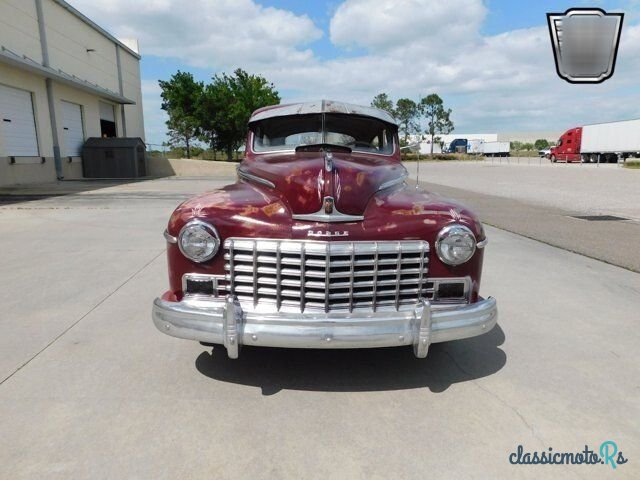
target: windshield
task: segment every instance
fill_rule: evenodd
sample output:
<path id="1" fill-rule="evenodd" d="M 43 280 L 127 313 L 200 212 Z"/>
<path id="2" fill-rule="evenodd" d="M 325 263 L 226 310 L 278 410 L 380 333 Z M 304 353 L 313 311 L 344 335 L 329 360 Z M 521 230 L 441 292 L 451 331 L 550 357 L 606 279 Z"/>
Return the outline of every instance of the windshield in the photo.
<path id="1" fill-rule="evenodd" d="M 254 134 L 253 149 L 257 152 L 264 152 L 284 150 L 293 150 L 297 147 L 306 145 L 329 144 L 347 147 L 355 151 L 383 154 L 392 154 L 394 149 L 394 127 L 374 118 L 352 115 L 328 114 L 314 114 L 269 118 L 255 124 L 251 127 Z"/>

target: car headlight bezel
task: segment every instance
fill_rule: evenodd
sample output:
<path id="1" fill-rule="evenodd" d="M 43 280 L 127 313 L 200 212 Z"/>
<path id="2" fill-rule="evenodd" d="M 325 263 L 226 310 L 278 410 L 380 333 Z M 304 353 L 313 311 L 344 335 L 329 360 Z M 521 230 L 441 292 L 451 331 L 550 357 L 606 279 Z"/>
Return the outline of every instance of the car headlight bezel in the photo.
<path id="1" fill-rule="evenodd" d="M 469 261 L 474 255 L 477 248 L 477 241 L 475 236 L 470 228 L 461 224 L 451 224 L 442 228 L 438 234 L 435 245 L 436 254 L 441 261 L 447 265 L 452 266 L 459 266 Z M 470 252 L 465 258 L 455 258 L 449 251 L 451 239 L 457 238 L 461 237 L 471 241 L 472 245 Z"/>
<path id="2" fill-rule="evenodd" d="M 220 237 L 214 226 L 204 221 L 197 219 L 193 219 L 186 223 L 181 229 L 177 238 L 177 241 L 180 252 L 188 259 L 197 263 L 202 263 L 207 261 L 214 257 L 218 252 L 221 244 Z M 188 250 L 187 235 L 194 234 L 204 232 L 213 245 L 211 249 L 207 249 L 206 253 L 199 255 L 194 254 L 194 252 Z"/>

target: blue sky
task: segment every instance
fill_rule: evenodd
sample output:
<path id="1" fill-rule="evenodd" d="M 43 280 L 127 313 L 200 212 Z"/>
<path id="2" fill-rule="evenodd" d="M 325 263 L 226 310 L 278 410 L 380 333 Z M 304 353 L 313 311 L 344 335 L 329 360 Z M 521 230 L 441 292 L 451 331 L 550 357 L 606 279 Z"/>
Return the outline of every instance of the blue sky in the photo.
<path id="1" fill-rule="evenodd" d="M 597 1 L 593 2 L 477 0 L 331 0 L 322 2 L 283 0 L 190 0 L 188 9 L 178 0 L 141 1 L 132 9 L 130 0 L 72 0 L 73 5 L 119 37 L 138 37 L 143 57 L 141 67 L 147 137 L 148 143 L 164 142 L 164 115 L 160 108 L 158 79 L 167 79 L 178 70 L 191 71 L 198 80 L 209 81 L 212 75 L 238 68 L 263 75 L 275 84 L 285 101 L 331 98 L 367 104 L 375 94 L 385 91 L 394 99 L 406 97 L 417 99 L 431 92 L 439 93 L 452 110 L 457 132 L 555 131 L 590 122 L 639 117 L 640 91 L 635 80 L 640 74 L 640 29 L 637 24 L 640 5 L 637 1 Z M 626 13 L 615 77 L 601 85 L 570 85 L 557 77 L 546 25 L 546 13 L 587 6 Z"/>

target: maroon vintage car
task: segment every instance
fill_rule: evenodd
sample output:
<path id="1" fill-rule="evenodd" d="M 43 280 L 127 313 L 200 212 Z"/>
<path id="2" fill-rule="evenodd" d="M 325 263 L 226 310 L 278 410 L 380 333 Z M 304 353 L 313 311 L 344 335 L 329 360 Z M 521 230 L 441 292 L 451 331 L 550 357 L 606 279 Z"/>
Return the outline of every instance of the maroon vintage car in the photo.
<path id="1" fill-rule="evenodd" d="M 238 166 L 238 182 L 191 199 L 177 207 L 164 234 L 168 244 L 169 290 L 154 301 L 152 317 L 157 328 L 168 335 L 226 346 L 229 357 L 237 358 L 240 345 L 304 348 L 344 348 L 412 346 L 417 357 L 426 357 L 430 344 L 488 333 L 498 320 L 496 299 L 479 297 L 484 246 L 488 243 L 482 226 L 476 216 L 461 204 L 406 184 L 407 172 L 401 163 L 397 126 L 394 118 L 382 110 L 330 101 L 271 106 L 257 110 L 250 118 L 245 160 Z"/>

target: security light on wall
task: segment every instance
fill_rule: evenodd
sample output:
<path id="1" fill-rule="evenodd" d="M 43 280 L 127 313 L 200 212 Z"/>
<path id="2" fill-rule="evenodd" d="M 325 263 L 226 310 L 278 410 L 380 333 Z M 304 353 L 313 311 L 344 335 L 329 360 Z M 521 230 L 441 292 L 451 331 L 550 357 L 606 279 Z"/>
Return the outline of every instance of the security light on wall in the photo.
<path id="1" fill-rule="evenodd" d="M 95 49 L 91 48 L 87 48 L 86 51 L 88 53 L 97 51 Z"/>

